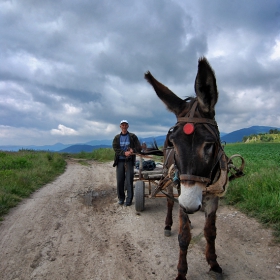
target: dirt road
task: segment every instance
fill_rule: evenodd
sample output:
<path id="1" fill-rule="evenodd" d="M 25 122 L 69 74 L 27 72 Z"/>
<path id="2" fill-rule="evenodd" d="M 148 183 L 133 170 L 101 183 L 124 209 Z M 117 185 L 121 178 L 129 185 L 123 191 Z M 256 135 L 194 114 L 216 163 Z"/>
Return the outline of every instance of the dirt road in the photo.
<path id="1" fill-rule="evenodd" d="M 52 183 L 45 186 L 12 210 L 0 226 L 0 278 L 4 280 L 16 280 L 44 279 L 57 280 L 66 279 L 75 280 L 140 279 L 175 279 L 179 248 L 177 239 L 178 225 L 178 205 L 175 206 L 173 232 L 171 237 L 164 237 L 165 203 L 165 198 L 146 199 L 145 211 L 137 214 L 134 205 L 127 207 L 117 205 L 115 181 L 115 171 L 111 163 L 102 164 L 91 161 L 88 165 L 82 165 L 70 159 L 66 172 Z M 224 271 L 224 278 L 232 280 L 261 279 L 280 279 L 280 246 L 273 244 L 270 231 L 262 228 L 258 223 L 235 210 L 221 205 L 218 212 L 217 223 L 218 232 L 217 239 L 217 250 L 218 260 Z M 207 273 L 209 268 L 205 260 L 204 254 L 205 240 L 203 236 L 203 229 L 204 217 L 202 211 L 190 216 L 193 226 L 193 240 L 190 247 L 188 256 L 189 268 L 188 279 L 196 280 L 211 279 Z M 91 189 L 92 197 L 82 195 Z"/>

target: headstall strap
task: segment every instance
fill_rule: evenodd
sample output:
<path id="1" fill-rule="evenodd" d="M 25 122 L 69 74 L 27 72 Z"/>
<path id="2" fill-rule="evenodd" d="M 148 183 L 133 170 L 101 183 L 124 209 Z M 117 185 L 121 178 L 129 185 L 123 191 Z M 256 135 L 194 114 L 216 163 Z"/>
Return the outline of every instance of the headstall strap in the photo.
<path id="1" fill-rule="evenodd" d="M 193 102 L 193 104 L 191 109 L 188 114 L 188 117 L 193 118 L 194 114 L 196 110 L 198 102 L 196 97 L 194 104 Z"/>
<path id="2" fill-rule="evenodd" d="M 167 149 L 165 160 L 164 165 L 164 166 L 167 170 L 168 169 L 167 166 L 168 166 L 168 162 L 169 158 L 172 154 L 173 152 L 174 154 L 174 148 L 173 147 L 169 149 Z"/>
<path id="3" fill-rule="evenodd" d="M 204 123 L 210 124 L 216 126 L 217 124 L 215 120 L 213 120 L 205 118 L 199 118 L 183 117 L 178 117 L 177 120 L 177 122 L 186 122 L 195 123 L 199 123 L 206 124 Z"/>
<path id="4" fill-rule="evenodd" d="M 207 184 L 211 183 L 211 180 L 209 178 L 198 176 L 185 174 L 181 174 L 180 176 L 180 180 L 190 181 L 194 181 L 198 182 L 209 183 Z"/>
<path id="5" fill-rule="evenodd" d="M 219 143 L 219 133 L 216 133 L 215 129 L 213 128 L 208 125 L 212 125 L 217 128 L 218 127 L 216 121 L 211 119 L 198 117 L 194 117 L 194 114 L 197 108 L 198 101 L 196 99 L 193 104 L 190 110 L 185 116 L 186 117 L 178 117 L 177 119 L 177 123 L 191 123 L 195 124 L 199 123 L 204 125 L 208 131 L 214 135 Z M 190 181 L 194 181 L 198 182 L 207 183 L 207 185 L 211 184 L 211 179 L 209 178 L 194 175 L 184 174 L 179 175 L 180 179 L 181 180 Z M 215 167 L 218 162 L 220 162 L 221 157 L 224 152 L 220 145 L 217 161 L 213 168 Z M 226 166 L 222 166 L 222 169 L 226 168 L 224 167 Z"/>

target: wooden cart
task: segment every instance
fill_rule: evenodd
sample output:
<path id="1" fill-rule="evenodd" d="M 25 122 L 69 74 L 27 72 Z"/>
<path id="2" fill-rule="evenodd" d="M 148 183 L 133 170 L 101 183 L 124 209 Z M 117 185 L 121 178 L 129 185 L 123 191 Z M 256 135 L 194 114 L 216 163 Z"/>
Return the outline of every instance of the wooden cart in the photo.
<path id="1" fill-rule="evenodd" d="M 163 167 L 156 167 L 154 170 L 150 171 L 143 170 L 143 156 L 139 155 L 140 160 L 139 161 L 139 169 L 135 171 L 134 177 L 135 189 L 134 194 L 135 208 L 137 212 L 143 211 L 145 207 L 145 198 L 167 197 L 169 195 L 165 191 L 165 189 L 174 182 L 168 176 L 164 177 L 163 172 Z M 178 194 L 174 194 L 174 197 L 178 197 Z"/>

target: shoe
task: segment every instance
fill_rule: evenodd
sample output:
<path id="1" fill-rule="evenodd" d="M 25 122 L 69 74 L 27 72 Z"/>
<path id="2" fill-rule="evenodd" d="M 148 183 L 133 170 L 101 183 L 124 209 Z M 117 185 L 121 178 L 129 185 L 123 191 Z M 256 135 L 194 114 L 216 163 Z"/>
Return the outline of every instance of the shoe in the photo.
<path id="1" fill-rule="evenodd" d="M 133 205 L 131 204 L 133 203 L 127 203 L 124 205 L 129 206 Z"/>
<path id="2" fill-rule="evenodd" d="M 120 201 L 122 200 L 118 201 L 118 203 L 119 205 L 123 205 L 124 203 L 124 201 Z"/>

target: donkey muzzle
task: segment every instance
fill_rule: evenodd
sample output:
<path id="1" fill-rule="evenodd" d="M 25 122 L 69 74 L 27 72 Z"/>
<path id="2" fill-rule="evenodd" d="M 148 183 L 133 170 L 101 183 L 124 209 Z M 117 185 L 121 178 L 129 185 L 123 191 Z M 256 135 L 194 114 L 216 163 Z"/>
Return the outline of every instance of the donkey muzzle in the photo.
<path id="1" fill-rule="evenodd" d="M 201 205 L 199 205 L 198 209 L 194 211 L 191 210 L 187 208 L 185 208 L 181 206 L 180 206 L 182 209 L 184 213 L 189 214 L 193 214 L 201 209 Z"/>
<path id="2" fill-rule="evenodd" d="M 202 206 L 202 190 L 203 190 L 201 186 L 197 184 L 191 186 L 187 184 L 181 184 L 181 193 L 178 199 L 180 205 L 188 215 L 196 212 L 199 211 Z"/>

